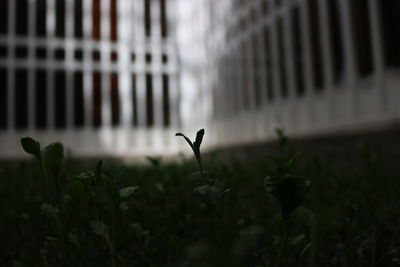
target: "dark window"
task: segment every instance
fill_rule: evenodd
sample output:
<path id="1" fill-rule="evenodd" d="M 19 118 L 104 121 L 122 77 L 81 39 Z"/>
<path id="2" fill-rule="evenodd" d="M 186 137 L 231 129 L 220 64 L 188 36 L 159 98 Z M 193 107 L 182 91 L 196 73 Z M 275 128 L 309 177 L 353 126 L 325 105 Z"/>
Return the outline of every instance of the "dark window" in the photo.
<path id="1" fill-rule="evenodd" d="M 272 64 L 271 43 L 270 32 L 269 28 L 265 27 L 264 30 L 264 43 L 265 63 L 266 79 L 267 93 L 268 101 L 273 101 L 274 97 L 273 79 L 272 72 Z"/>
<path id="2" fill-rule="evenodd" d="M 94 72 L 93 75 L 93 104 L 92 108 L 93 120 L 93 125 L 96 129 L 97 128 L 101 126 L 102 122 L 101 101 L 102 96 L 101 93 L 101 73 L 99 72 Z"/>
<path id="3" fill-rule="evenodd" d="M 148 53 L 146 53 L 145 56 L 145 62 L 147 63 L 151 63 L 152 59 L 152 55 Z"/>
<path id="4" fill-rule="evenodd" d="M 131 56 L 131 61 L 134 62 L 135 62 L 136 58 L 136 57 L 135 53 L 132 53 Z"/>
<path id="5" fill-rule="evenodd" d="M 47 50 L 44 48 L 37 48 L 36 51 L 36 58 L 39 59 L 46 59 L 47 55 Z"/>
<path id="6" fill-rule="evenodd" d="M 0 129 L 5 129 L 7 126 L 7 117 L 8 113 L 7 110 L 8 106 L 7 105 L 7 99 L 8 91 L 7 93 L 8 87 L 7 78 L 7 71 L 5 68 L 1 68 L 0 71 Z"/>
<path id="7" fill-rule="evenodd" d="M 311 49 L 312 61 L 313 81 L 314 89 L 317 91 L 321 91 L 323 87 L 323 71 L 322 50 L 321 43 L 319 10 L 318 9 L 318 0 L 308 0 L 309 16 L 309 26 L 311 37 L 310 35 Z"/>
<path id="8" fill-rule="evenodd" d="M 16 14 L 15 18 L 16 22 L 16 34 L 19 35 L 27 35 L 28 29 L 28 0 L 17 0 L 16 3 Z"/>
<path id="9" fill-rule="evenodd" d="M 253 71 L 254 85 L 255 99 L 255 103 L 256 107 L 260 107 L 261 105 L 261 95 L 260 74 L 260 70 L 259 57 L 260 55 L 258 47 L 258 38 L 256 34 L 254 34 L 252 38 L 253 52 L 252 54 L 253 58 Z"/>
<path id="10" fill-rule="evenodd" d="M 55 35 L 58 37 L 64 37 L 65 35 L 65 0 L 57 0 L 56 3 L 56 11 L 55 9 L 56 16 Z"/>
<path id="11" fill-rule="evenodd" d="M 301 24 L 299 7 L 295 6 L 292 10 L 292 25 L 293 47 L 294 63 L 293 61 L 294 66 L 295 84 L 295 90 L 297 95 L 300 96 L 304 95 L 304 90 L 303 67 L 303 49 L 301 39 Z"/>
<path id="12" fill-rule="evenodd" d="M 74 3 L 74 34 L 75 38 L 80 39 L 83 37 L 83 13 L 82 0 L 75 0 Z"/>
<path id="13" fill-rule="evenodd" d="M 154 125 L 154 121 L 153 102 L 153 90 L 152 75 L 148 73 L 146 75 L 146 123 L 147 127 L 150 127 Z"/>
<path id="14" fill-rule="evenodd" d="M 168 63 L 168 56 L 166 54 L 162 54 L 162 63 L 164 64 Z"/>
<path id="15" fill-rule="evenodd" d="M 47 117 L 46 119 L 47 113 L 47 75 L 46 70 L 40 69 L 41 70 L 36 70 L 35 93 L 35 98 L 36 96 L 35 102 L 36 104 L 35 121 L 36 128 L 43 129 L 47 127 Z"/>
<path id="16" fill-rule="evenodd" d="M 74 52 L 74 56 L 75 60 L 80 61 L 82 61 L 83 57 L 83 51 L 79 49 L 80 50 L 75 50 Z"/>
<path id="17" fill-rule="evenodd" d="M 162 78 L 163 94 L 163 123 L 164 127 L 168 127 L 170 124 L 170 107 L 169 88 L 169 77 L 167 74 L 163 74 Z"/>
<path id="18" fill-rule="evenodd" d="M 46 36 L 46 30 L 47 6 L 47 1 L 45 0 L 37 0 L 36 5 L 36 35 L 41 37 Z"/>
<path id="19" fill-rule="evenodd" d="M 120 108 L 119 89 L 118 74 L 116 73 L 111 73 L 110 81 L 111 83 L 111 110 L 112 125 L 114 126 L 118 126 L 120 122 Z"/>
<path id="20" fill-rule="evenodd" d="M 151 34 L 151 0 L 144 0 L 144 19 L 145 35 L 149 37 Z"/>
<path id="21" fill-rule="evenodd" d="M 262 11 L 264 15 L 267 15 L 269 12 L 269 5 L 268 0 L 263 0 L 262 5 Z"/>
<path id="22" fill-rule="evenodd" d="M 282 98 L 286 98 L 288 93 L 287 90 L 287 85 L 286 66 L 285 47 L 284 38 L 283 25 L 283 21 L 281 17 L 277 22 L 278 44 L 278 57 L 280 74 L 280 78 L 281 94 Z"/>
<path id="23" fill-rule="evenodd" d="M 8 31 L 8 1 L 2 0 L 0 0 L 0 35 L 3 35 L 7 33 Z"/>
<path id="24" fill-rule="evenodd" d="M 8 52 L 7 54 L 8 50 L 7 46 L 2 46 L 4 45 L 0 46 L 0 58 L 6 58 L 8 54 Z"/>
<path id="25" fill-rule="evenodd" d="M 351 9 L 351 13 L 353 34 L 354 46 L 355 50 L 357 67 L 358 71 L 361 76 L 366 76 L 372 73 L 373 69 L 372 47 L 371 34 L 370 36 L 371 30 L 369 16 L 369 12 L 368 1 L 364 0 L 354 0 L 349 2 Z"/>
<path id="26" fill-rule="evenodd" d="M 74 73 L 74 123 L 75 127 L 82 127 L 84 124 L 84 101 L 83 80 L 83 73 L 80 71 L 78 71 Z"/>
<path id="27" fill-rule="evenodd" d="M 110 57 L 111 61 L 114 62 L 118 61 L 118 55 L 116 51 L 112 51 Z"/>
<path id="28" fill-rule="evenodd" d="M 385 65 L 391 67 L 400 67 L 400 38 L 399 29 L 398 25 L 400 24 L 400 1 L 396 0 L 381 0 L 377 2 L 380 8 L 381 14 L 380 16 L 382 21 L 381 24 L 381 28 L 383 35 L 384 53 L 385 61 Z"/>
<path id="29" fill-rule="evenodd" d="M 54 87 L 55 92 L 54 97 L 55 95 L 55 127 L 58 128 L 65 128 L 66 124 L 66 73 L 60 70 L 55 72 L 55 89 Z"/>
<path id="30" fill-rule="evenodd" d="M 344 60 L 343 43 L 341 26 L 341 22 L 338 3 L 336 0 L 327 1 L 328 5 L 329 14 L 329 26 L 330 38 L 332 50 L 332 55 L 334 75 L 334 80 L 337 84 L 343 79 L 344 71 Z"/>
<path id="31" fill-rule="evenodd" d="M 27 97 L 28 97 L 27 93 L 28 81 L 27 82 L 28 75 L 27 70 L 23 69 L 17 69 L 15 75 L 15 114 L 15 127 L 18 129 L 22 129 L 27 127 L 27 118 L 28 104 Z"/>
<path id="32" fill-rule="evenodd" d="M 64 49 L 56 49 L 55 52 L 55 59 L 58 60 L 64 60 L 65 56 L 65 52 Z"/>
<path id="33" fill-rule="evenodd" d="M 117 24 L 117 0 L 111 0 L 110 7 L 110 30 L 111 40 L 113 41 L 117 41 L 118 37 Z"/>
<path id="34" fill-rule="evenodd" d="M 92 38 L 96 40 L 100 40 L 101 36 L 100 26 L 101 20 L 100 22 L 101 13 L 100 0 L 92 0 Z"/>
<path id="35" fill-rule="evenodd" d="M 168 28 L 167 11 L 166 0 L 160 0 L 160 11 L 161 29 L 161 36 L 164 38 L 166 38 L 168 34 Z"/>
<path id="36" fill-rule="evenodd" d="M 136 83 L 136 75 L 134 74 L 132 74 L 132 112 L 133 116 L 132 118 L 132 122 L 135 127 L 138 125 L 138 117 L 137 113 L 138 109 L 137 108 L 137 100 Z"/>
<path id="37" fill-rule="evenodd" d="M 95 50 L 95 51 L 92 52 L 92 55 L 93 61 L 100 61 L 101 59 L 101 55 L 100 51 Z"/>
<path id="38" fill-rule="evenodd" d="M 17 46 L 15 51 L 16 55 L 16 58 L 20 59 L 24 59 L 27 58 L 28 54 L 28 51 L 27 47 L 25 47 Z"/>

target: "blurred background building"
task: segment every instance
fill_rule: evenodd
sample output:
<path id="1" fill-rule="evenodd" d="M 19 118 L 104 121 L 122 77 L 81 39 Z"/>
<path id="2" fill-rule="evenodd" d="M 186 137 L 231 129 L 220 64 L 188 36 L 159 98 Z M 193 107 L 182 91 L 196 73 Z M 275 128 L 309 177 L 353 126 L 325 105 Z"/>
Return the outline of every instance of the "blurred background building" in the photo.
<path id="1" fill-rule="evenodd" d="M 400 1 L 393 0 L 192 0 L 185 3 L 186 19 L 180 26 L 190 25 L 191 33 L 186 35 L 187 50 L 192 47 L 198 51 L 196 60 L 190 57 L 188 66 L 183 64 L 186 57 L 182 57 L 182 72 L 188 72 L 199 88 L 198 99 L 207 98 L 203 103 L 207 122 L 213 145 L 219 146 L 260 142 L 273 138 L 275 127 L 284 128 L 291 137 L 300 137 L 343 134 L 347 132 L 368 131 L 398 124 L 400 115 L 400 48 L 400 17 Z"/>
<path id="2" fill-rule="evenodd" d="M 274 128 L 284 128 L 290 136 L 299 137 L 372 130 L 381 127 L 389 127 L 399 122 L 400 114 L 400 48 L 400 1 L 395 0 L 48 0 L 0 0 L 0 156 L 20 156 L 18 141 L 20 136 L 33 136 L 46 143 L 56 140 L 64 142 L 74 155 L 118 155 L 173 154 L 181 150 L 185 144 L 174 136 L 175 132 L 182 131 L 192 135 L 201 127 L 206 128 L 208 148 L 268 141 L 274 138 Z"/>

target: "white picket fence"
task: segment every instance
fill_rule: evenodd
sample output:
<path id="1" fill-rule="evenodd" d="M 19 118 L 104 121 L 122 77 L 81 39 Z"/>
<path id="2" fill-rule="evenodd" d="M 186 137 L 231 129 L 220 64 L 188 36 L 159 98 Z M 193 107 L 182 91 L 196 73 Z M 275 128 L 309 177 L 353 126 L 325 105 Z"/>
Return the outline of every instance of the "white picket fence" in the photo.
<path id="1" fill-rule="evenodd" d="M 44 144 L 55 141 L 63 142 L 72 154 L 78 156 L 126 156 L 176 153 L 182 145 L 173 135 L 181 128 L 179 109 L 179 91 L 177 49 L 174 12 L 176 1 L 166 0 L 166 5 L 161 7 L 162 1 L 128 0 L 3 0 L 2 7 L 8 9 L 7 31 L 0 33 L 0 46 L 8 50 L 5 57 L 0 57 L 0 69 L 4 74 L 1 79 L 1 90 L 7 90 L 7 99 L 3 99 L 2 103 L 7 105 L 3 120 L 7 122 L 0 131 L 0 158 L 19 157 L 23 155 L 19 145 L 19 137 L 28 136 L 36 138 Z M 41 120 L 47 122 L 43 130 L 37 127 L 39 105 L 44 105 L 37 99 L 39 89 L 37 85 L 37 70 L 43 70 L 46 74 L 46 112 Z M 82 75 L 83 89 L 83 114 L 78 114 L 84 124 L 79 127 L 75 126 L 76 106 L 74 93 L 75 75 L 78 71 Z M 59 88 L 55 77 L 58 71 L 63 72 L 65 109 L 60 112 L 64 113 L 60 128 L 57 115 L 59 102 L 55 101 Z M 21 100 L 17 94 L 19 79 L 17 72 L 21 70 L 26 73 L 26 93 Z M 37 36 L 37 28 L 44 25 L 35 25 L 42 20 L 37 16 L 45 16 L 45 36 Z M 18 26 L 18 20 L 22 21 L 20 9 L 25 9 L 27 13 L 26 25 Z M 168 33 L 162 33 L 162 11 L 167 18 L 166 27 Z M 82 23 L 82 38 L 76 38 L 77 23 Z M 38 48 L 47 51 L 47 56 L 43 59 L 37 58 Z M 27 51 L 25 56 L 18 55 L 17 50 L 20 46 Z M 112 92 L 113 86 L 118 88 L 117 100 L 113 99 Z M 118 35 L 118 40 L 112 40 L 112 26 Z M 77 9 L 82 10 L 82 20 L 77 19 Z M 20 34 L 18 27 L 26 28 L 26 34 Z M 145 16 L 146 12 L 145 4 L 149 2 L 147 22 Z M 95 86 L 101 99 L 95 100 Z M 62 51 L 62 61 L 58 58 L 57 51 Z M 77 51 L 82 53 L 82 59 L 76 58 Z M 101 122 L 96 122 L 96 116 L 101 116 Z M 117 114 L 113 115 L 113 109 L 120 110 Z M 64 28 L 60 36 L 58 27 Z M 149 78 L 152 87 L 149 95 Z M 22 125 L 17 124 L 17 120 L 22 120 Z M 116 102 L 117 107 L 113 107 L 112 101 Z M 113 116 L 117 116 L 115 124 Z M 116 9 L 113 13 L 113 3 Z M 18 110 L 23 110 L 21 115 Z"/>
<path id="2" fill-rule="evenodd" d="M 341 0 L 264 0 L 244 1 L 222 0 L 192 0 L 188 7 L 187 22 L 194 21 L 190 26 L 192 33 L 187 39 L 187 47 L 198 47 L 198 39 L 203 41 L 204 50 L 197 61 L 186 62 L 195 71 L 189 74 L 200 86 L 198 95 L 207 96 L 212 105 L 206 119 L 213 147 L 261 142 L 275 138 L 275 128 L 283 128 L 292 137 L 304 137 L 340 134 L 359 131 L 369 131 L 383 127 L 390 127 L 400 122 L 400 67 L 396 41 L 388 48 L 400 25 L 398 17 L 399 1 L 367 0 L 363 1 Z M 388 25 L 388 21 L 398 23 Z"/>

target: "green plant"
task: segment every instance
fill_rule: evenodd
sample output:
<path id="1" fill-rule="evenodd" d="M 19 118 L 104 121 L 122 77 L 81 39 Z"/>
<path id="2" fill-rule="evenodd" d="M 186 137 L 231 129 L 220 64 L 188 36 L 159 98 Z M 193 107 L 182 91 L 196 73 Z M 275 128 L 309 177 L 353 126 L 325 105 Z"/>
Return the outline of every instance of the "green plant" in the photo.
<path id="1" fill-rule="evenodd" d="M 273 161 L 276 165 L 276 169 L 270 172 L 268 176 L 264 180 L 264 184 L 266 191 L 272 195 L 279 202 L 281 209 L 282 222 L 281 241 L 281 246 L 277 260 L 275 265 L 276 267 L 281 266 L 286 252 L 288 242 L 290 218 L 293 212 L 301 205 L 305 198 L 309 189 L 310 183 L 297 175 L 293 172 L 293 168 L 296 161 L 301 154 L 297 153 L 291 156 L 286 156 L 285 154 L 287 143 L 287 139 L 282 130 L 277 130 L 278 140 L 281 150 L 281 156 L 267 156 L 267 158 Z"/>
<path id="2" fill-rule="evenodd" d="M 49 196 L 50 188 L 48 180 L 49 173 L 53 176 L 57 202 L 57 210 L 53 209 L 51 204 L 45 202 L 42 205 L 42 210 L 45 215 L 47 215 L 46 224 L 44 231 L 41 237 L 40 245 L 34 254 L 31 266 L 35 264 L 39 253 L 50 227 L 50 219 L 54 217 L 57 221 L 59 226 L 61 239 L 62 255 L 65 266 L 68 260 L 64 257 L 68 257 L 67 232 L 65 224 L 64 197 L 60 181 L 60 173 L 64 156 L 63 149 L 63 145 L 59 143 L 53 143 L 41 150 L 39 142 L 29 137 L 21 138 L 21 144 L 25 152 L 34 156 L 38 161 L 42 172 L 42 176 L 45 182 L 45 199 L 49 201 Z M 49 212 L 49 210 L 53 210 L 55 212 Z"/>

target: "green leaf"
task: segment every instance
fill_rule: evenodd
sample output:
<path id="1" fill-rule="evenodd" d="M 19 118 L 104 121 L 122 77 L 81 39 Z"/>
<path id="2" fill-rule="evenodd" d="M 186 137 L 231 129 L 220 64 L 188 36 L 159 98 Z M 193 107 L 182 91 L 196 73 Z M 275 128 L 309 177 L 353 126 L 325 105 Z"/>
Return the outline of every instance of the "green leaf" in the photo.
<path id="1" fill-rule="evenodd" d="M 72 229 L 68 234 L 68 240 L 78 248 L 80 248 L 79 242 L 78 231 L 76 229 Z"/>
<path id="2" fill-rule="evenodd" d="M 34 156 L 38 159 L 42 158 L 41 157 L 41 154 L 40 143 L 32 138 L 28 137 L 23 137 L 25 138 L 21 138 L 21 143 L 22 147 L 25 152 Z"/>
<path id="3" fill-rule="evenodd" d="M 181 133 L 176 133 L 175 136 L 182 136 L 190 146 L 193 150 L 193 146 L 194 148 L 192 141 L 187 137 L 183 134 Z"/>
<path id="4" fill-rule="evenodd" d="M 140 187 L 137 186 L 133 186 L 135 187 L 126 187 L 119 190 L 119 194 L 122 199 L 126 199 L 127 198 L 132 194 Z"/>
<path id="5" fill-rule="evenodd" d="M 279 180 L 274 186 L 272 193 L 279 201 L 281 205 L 283 213 L 289 215 L 302 203 L 308 190 L 308 189 L 305 183 L 302 179 L 289 175 Z"/>
<path id="6" fill-rule="evenodd" d="M 86 170 L 84 171 L 75 177 L 78 179 L 81 180 L 89 180 L 93 178 L 94 176 L 94 174 L 90 171 Z"/>
<path id="7" fill-rule="evenodd" d="M 197 132 L 195 142 L 193 144 L 194 147 L 199 148 L 200 148 L 201 142 L 202 144 L 203 137 L 205 133 L 204 129 L 202 129 Z"/>
<path id="8" fill-rule="evenodd" d="M 93 233 L 102 237 L 109 243 L 110 242 L 109 229 L 109 228 L 104 222 L 97 220 L 89 222 Z"/>
<path id="9" fill-rule="evenodd" d="M 60 143 L 53 143 L 51 144 L 45 148 L 44 153 L 44 163 L 45 167 L 52 170 L 56 170 L 60 169 L 64 157 L 63 150 L 63 145 Z"/>
<path id="10" fill-rule="evenodd" d="M 275 184 L 271 176 L 268 176 L 264 178 L 264 186 L 267 192 L 272 193 L 274 189 Z"/>

